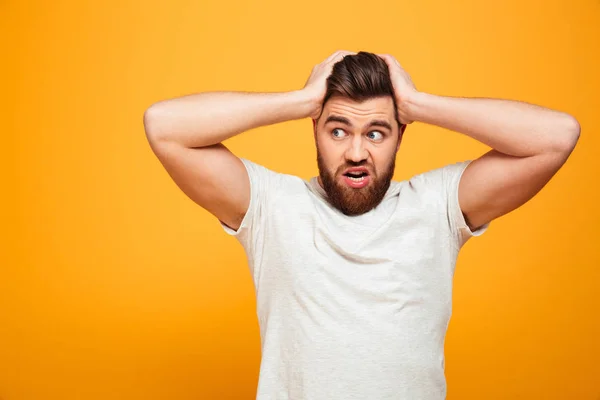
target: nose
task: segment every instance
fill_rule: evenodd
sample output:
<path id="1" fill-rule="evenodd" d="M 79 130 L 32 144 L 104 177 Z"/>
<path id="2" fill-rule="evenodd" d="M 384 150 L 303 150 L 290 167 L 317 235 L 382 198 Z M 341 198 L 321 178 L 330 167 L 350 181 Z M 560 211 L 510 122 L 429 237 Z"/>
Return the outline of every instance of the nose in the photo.
<path id="1" fill-rule="evenodd" d="M 367 159 L 368 157 L 368 153 L 365 147 L 365 145 L 361 135 L 355 135 L 352 140 L 349 147 L 346 152 L 346 157 L 347 159 L 357 163 Z"/>

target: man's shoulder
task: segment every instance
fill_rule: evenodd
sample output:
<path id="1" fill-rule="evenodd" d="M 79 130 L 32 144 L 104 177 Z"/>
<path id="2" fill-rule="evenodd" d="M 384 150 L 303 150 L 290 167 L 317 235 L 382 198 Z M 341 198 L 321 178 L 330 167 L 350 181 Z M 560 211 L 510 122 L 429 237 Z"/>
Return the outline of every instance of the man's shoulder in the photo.
<path id="1" fill-rule="evenodd" d="M 405 181 L 411 188 L 427 191 L 433 191 L 438 192 L 451 182 L 460 176 L 466 167 L 470 162 L 470 160 L 446 164 L 420 173 L 415 174 Z"/>
<path id="2" fill-rule="evenodd" d="M 269 190 L 285 193 L 295 189 L 298 190 L 306 189 L 308 182 L 298 176 L 292 174 L 280 172 L 272 168 L 245 158 L 241 158 L 250 176 L 251 184 L 254 181 L 262 181 L 268 183 Z"/>
<path id="3" fill-rule="evenodd" d="M 452 163 L 448 163 L 414 175 L 410 178 L 411 180 L 418 179 L 422 179 L 439 178 L 446 174 L 452 174 L 457 172 L 461 170 L 467 166 L 470 162 L 470 160 L 465 161 L 460 161 Z"/>

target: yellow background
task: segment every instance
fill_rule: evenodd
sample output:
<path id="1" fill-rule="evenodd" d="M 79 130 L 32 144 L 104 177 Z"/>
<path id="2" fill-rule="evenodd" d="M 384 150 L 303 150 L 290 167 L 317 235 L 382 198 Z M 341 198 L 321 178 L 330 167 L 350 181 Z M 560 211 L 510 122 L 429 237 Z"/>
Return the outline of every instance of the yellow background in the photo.
<path id="1" fill-rule="evenodd" d="M 600 260 L 598 190 L 600 135 L 600 4 L 599 0 L 555 1 L 314 1 L 293 2 L 269 1 L 23 1 L 5 0 L 0 4 L 2 57 L 1 152 L 2 174 L 0 267 L 0 396 L 1 400 L 140 399 L 254 399 L 260 358 L 260 346 L 253 288 L 242 247 L 220 229 L 216 220 L 185 197 L 162 168 L 148 146 L 141 123 L 144 110 L 157 100 L 208 90 L 285 91 L 302 87 L 312 67 L 337 49 L 389 52 L 400 60 L 420 90 L 442 95 L 520 99 L 573 114 L 583 127 L 580 143 L 565 166 L 537 197 L 522 208 L 494 222 L 487 234 L 468 243 L 459 257 L 455 278 L 453 314 L 446 342 L 447 399 L 600 399 Z M 318 173 L 311 124 L 309 119 L 254 130 L 225 142 L 235 153 L 278 171 L 308 178 Z M 409 127 L 397 160 L 397 180 L 452 162 L 480 156 L 487 148 L 462 135 L 417 123 Z"/>

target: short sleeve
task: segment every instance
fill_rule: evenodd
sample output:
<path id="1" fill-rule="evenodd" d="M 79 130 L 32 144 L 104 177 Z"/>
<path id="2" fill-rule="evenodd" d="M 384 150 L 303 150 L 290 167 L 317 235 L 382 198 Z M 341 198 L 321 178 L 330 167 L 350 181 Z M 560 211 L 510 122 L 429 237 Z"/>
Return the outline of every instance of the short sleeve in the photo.
<path id="1" fill-rule="evenodd" d="M 261 264 L 266 230 L 270 197 L 275 189 L 274 185 L 279 174 L 265 167 L 243 158 L 241 158 L 248 174 L 250 185 L 250 200 L 247 212 L 244 216 L 239 228 L 236 231 L 219 220 L 220 225 L 227 234 L 236 238 L 242 245 L 246 253 L 250 269 L 254 277 L 256 277 Z"/>
<path id="2" fill-rule="evenodd" d="M 444 186 L 446 190 L 446 195 L 447 209 L 450 228 L 456 240 L 457 248 L 461 247 L 472 237 L 481 235 L 489 228 L 489 223 L 484 225 L 473 231 L 469 228 L 462 212 L 459 202 L 458 192 L 460 180 L 466 168 L 471 162 L 471 160 L 448 165 L 443 168 L 443 176 Z"/>

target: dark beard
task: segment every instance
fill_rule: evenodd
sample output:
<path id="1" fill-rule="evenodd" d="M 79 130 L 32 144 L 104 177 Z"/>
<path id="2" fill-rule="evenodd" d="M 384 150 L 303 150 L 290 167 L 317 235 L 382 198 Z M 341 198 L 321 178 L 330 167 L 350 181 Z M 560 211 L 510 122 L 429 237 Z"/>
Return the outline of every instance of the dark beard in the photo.
<path id="1" fill-rule="evenodd" d="M 336 175 L 332 175 L 325 165 L 319 150 L 317 148 L 317 162 L 322 183 L 331 205 L 338 209 L 344 214 L 350 216 L 354 216 L 363 214 L 369 211 L 378 205 L 382 201 L 390 186 L 393 177 L 395 166 L 395 160 L 391 160 L 389 167 L 379 176 L 376 170 L 370 177 L 371 182 L 369 182 L 368 186 L 360 189 L 351 188 L 342 184 L 336 179 Z M 340 173 L 350 167 L 366 166 L 365 162 L 354 163 L 350 162 L 342 167 L 336 172 Z"/>

